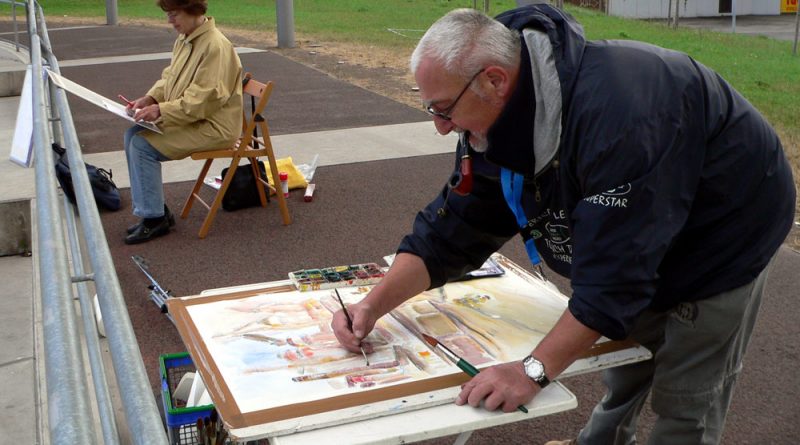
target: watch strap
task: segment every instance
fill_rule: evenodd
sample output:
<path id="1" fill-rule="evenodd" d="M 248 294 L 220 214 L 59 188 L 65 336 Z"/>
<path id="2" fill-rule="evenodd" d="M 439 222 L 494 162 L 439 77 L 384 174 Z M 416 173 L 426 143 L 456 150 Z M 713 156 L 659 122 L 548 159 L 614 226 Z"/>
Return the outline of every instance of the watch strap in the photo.
<path id="1" fill-rule="evenodd" d="M 551 383 L 549 379 L 546 375 L 542 375 L 540 379 L 538 380 L 532 380 L 536 383 L 543 389 Z"/>

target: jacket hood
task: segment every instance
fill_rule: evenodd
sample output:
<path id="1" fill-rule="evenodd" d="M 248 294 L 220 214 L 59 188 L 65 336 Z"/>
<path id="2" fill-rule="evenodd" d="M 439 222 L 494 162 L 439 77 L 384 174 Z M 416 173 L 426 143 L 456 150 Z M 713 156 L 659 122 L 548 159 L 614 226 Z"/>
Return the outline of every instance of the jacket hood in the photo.
<path id="1" fill-rule="evenodd" d="M 547 5 L 531 5 L 501 14 L 497 19 L 506 26 L 519 32 L 522 45 L 519 80 L 515 90 L 498 118 L 488 132 L 489 147 L 485 157 L 494 164 L 527 175 L 535 176 L 547 168 L 557 156 L 560 144 L 563 116 L 563 104 L 568 103 L 585 44 L 580 25 L 564 13 Z"/>
<path id="2" fill-rule="evenodd" d="M 510 10 L 500 14 L 495 18 L 510 29 L 521 31 L 525 29 L 533 29 L 546 33 L 552 45 L 552 51 L 557 71 L 559 75 L 564 104 L 569 103 L 569 99 L 580 65 L 586 43 L 582 26 L 569 14 L 546 4 L 534 4 Z"/>

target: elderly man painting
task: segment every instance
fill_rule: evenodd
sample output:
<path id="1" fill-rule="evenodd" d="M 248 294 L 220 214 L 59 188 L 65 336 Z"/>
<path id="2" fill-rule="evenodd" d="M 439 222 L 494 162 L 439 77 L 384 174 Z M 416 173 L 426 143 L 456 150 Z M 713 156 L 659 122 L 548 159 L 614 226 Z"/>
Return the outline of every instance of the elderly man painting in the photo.
<path id="1" fill-rule="evenodd" d="M 552 443 L 635 444 L 636 420 L 648 394 L 658 417 L 648 443 L 671 444 L 719 443 L 734 385 L 758 310 L 770 262 L 793 222 L 795 187 L 779 138 L 760 114 L 720 76 L 687 55 L 638 42 L 622 41 L 587 42 L 574 18 L 548 5 L 531 5 L 490 18 L 474 10 L 454 10 L 435 23 L 423 36 L 410 63 L 424 104 L 440 133 L 461 132 L 458 150 L 472 159 L 472 191 L 449 187 L 417 215 L 412 232 L 401 241 L 396 260 L 384 280 L 360 302 L 351 306 L 352 332 L 341 312 L 334 315 L 333 328 L 340 342 L 354 353 L 377 319 L 408 298 L 479 267 L 488 256 L 519 232 L 534 265 L 542 258 L 552 270 L 571 279 L 572 295 L 567 309 L 550 333 L 524 359 L 487 368 L 464 385 L 455 403 L 509 411 L 530 400 L 603 335 L 613 339 L 631 338 L 653 351 L 654 360 L 605 371 L 607 393 L 576 440 Z"/>

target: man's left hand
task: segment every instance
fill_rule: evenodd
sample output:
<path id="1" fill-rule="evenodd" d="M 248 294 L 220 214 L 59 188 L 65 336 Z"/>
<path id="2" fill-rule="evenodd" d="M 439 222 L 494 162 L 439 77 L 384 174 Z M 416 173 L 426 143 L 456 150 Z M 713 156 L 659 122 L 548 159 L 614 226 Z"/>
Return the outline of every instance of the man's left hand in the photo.
<path id="1" fill-rule="evenodd" d="M 526 375 L 520 360 L 490 367 L 483 370 L 468 382 L 462 386 L 462 390 L 454 401 L 458 405 L 468 404 L 474 407 L 479 407 L 482 400 L 485 409 L 492 411 L 500 408 L 505 412 L 513 412 L 518 406 L 526 404 L 537 395 L 541 388 Z"/>

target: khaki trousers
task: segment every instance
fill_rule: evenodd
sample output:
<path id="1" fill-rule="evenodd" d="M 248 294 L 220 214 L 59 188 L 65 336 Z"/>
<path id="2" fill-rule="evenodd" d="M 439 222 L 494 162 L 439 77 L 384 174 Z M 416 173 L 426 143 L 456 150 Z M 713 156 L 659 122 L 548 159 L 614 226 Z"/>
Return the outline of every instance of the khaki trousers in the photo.
<path id="1" fill-rule="evenodd" d="M 647 443 L 653 445 L 719 444 L 735 383 L 742 366 L 742 362 L 757 316 L 771 261 L 755 280 L 741 287 L 695 302 L 683 303 L 671 311 L 663 312 L 647 311 L 640 316 L 631 334 L 632 338 L 653 352 L 653 360 L 605 370 L 602 376 L 608 392 L 594 410 L 590 419 L 577 438 L 580 445 L 636 445 L 636 422 L 648 394 L 652 395 L 652 409 L 658 416 Z"/>

